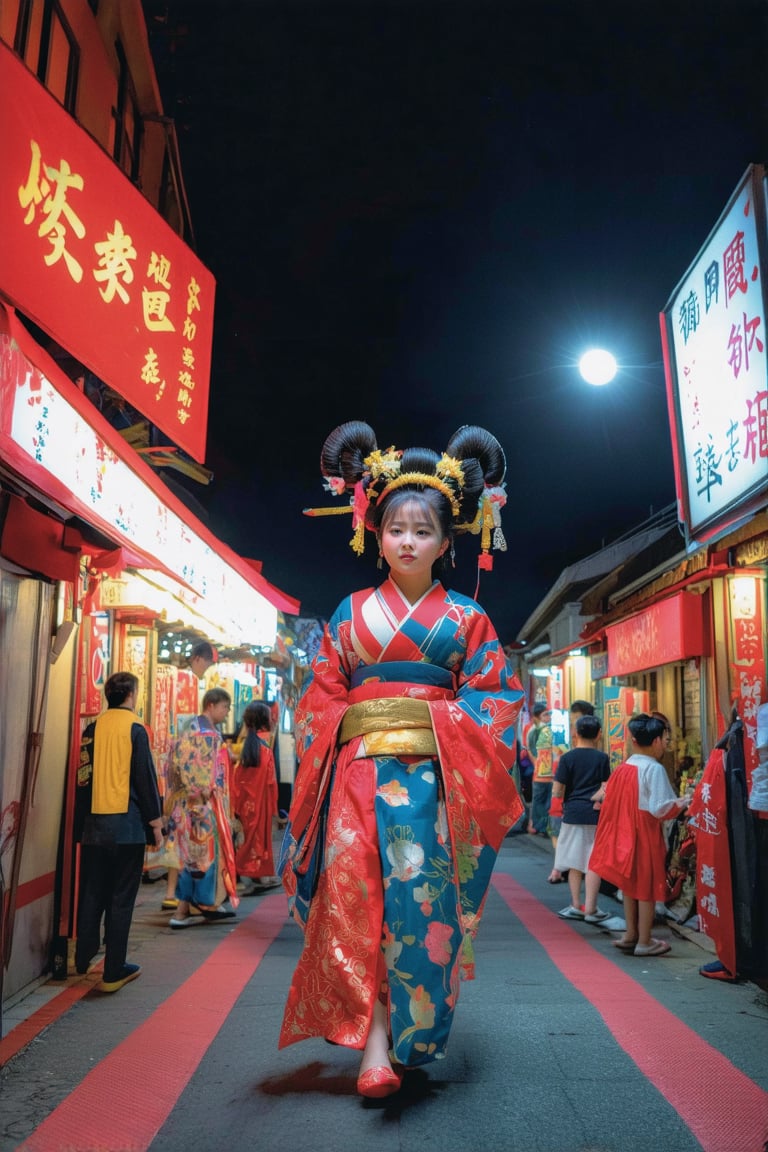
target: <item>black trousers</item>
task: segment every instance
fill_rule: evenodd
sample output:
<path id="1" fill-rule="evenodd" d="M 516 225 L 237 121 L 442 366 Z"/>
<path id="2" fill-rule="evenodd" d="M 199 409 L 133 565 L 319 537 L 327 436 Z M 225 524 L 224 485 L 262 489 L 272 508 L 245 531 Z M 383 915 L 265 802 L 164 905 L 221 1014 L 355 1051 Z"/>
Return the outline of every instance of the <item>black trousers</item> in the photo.
<path id="1" fill-rule="evenodd" d="M 78 972 L 85 972 L 100 946 L 102 915 L 104 919 L 105 957 L 103 978 L 106 983 L 121 979 L 126 958 L 128 939 L 136 897 L 141 880 L 145 850 L 145 844 L 126 844 L 109 846 L 81 845 L 79 905 L 78 909 L 75 961 Z"/>

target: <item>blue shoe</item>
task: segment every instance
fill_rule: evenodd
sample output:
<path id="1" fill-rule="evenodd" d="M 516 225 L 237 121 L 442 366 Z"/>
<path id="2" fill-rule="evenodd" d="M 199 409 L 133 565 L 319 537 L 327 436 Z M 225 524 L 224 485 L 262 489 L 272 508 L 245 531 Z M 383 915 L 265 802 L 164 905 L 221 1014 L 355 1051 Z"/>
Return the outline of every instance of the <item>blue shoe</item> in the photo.
<path id="1" fill-rule="evenodd" d="M 734 983 L 738 982 L 738 978 L 734 975 L 719 961 L 715 961 L 701 966 L 698 973 L 707 978 Z"/>
<path id="2" fill-rule="evenodd" d="M 95 986 L 96 990 L 103 993 L 113 993 L 119 991 L 123 986 L 139 977 L 141 970 L 139 965 L 126 963 L 123 967 L 121 977 L 115 981 L 102 981 Z"/>

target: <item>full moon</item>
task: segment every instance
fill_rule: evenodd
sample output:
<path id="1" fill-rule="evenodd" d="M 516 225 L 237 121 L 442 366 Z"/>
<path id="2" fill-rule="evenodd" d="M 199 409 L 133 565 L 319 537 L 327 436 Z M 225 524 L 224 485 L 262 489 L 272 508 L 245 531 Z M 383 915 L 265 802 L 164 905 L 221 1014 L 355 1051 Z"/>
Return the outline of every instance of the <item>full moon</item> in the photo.
<path id="1" fill-rule="evenodd" d="M 579 370 L 582 377 L 587 383 L 597 386 L 601 386 L 610 382 L 616 374 L 618 366 L 615 357 L 607 351 L 602 349 L 591 349 L 584 354 L 579 361 Z"/>

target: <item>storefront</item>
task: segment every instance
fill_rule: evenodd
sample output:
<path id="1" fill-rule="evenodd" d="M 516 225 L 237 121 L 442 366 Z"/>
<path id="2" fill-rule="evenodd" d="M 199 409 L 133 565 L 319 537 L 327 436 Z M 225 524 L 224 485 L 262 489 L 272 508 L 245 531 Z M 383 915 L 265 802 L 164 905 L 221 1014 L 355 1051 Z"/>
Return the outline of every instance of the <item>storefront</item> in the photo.
<path id="1" fill-rule="evenodd" d="M 103 708 L 103 684 L 116 668 L 134 671 L 142 687 L 137 711 L 150 730 L 159 769 L 180 717 L 198 710 L 198 686 L 189 673 L 161 659 L 161 640 L 174 630 L 209 639 L 224 651 L 269 654 L 277 646 L 278 604 L 298 610 L 299 604 L 269 584 L 253 565 L 231 551 L 183 506 L 37 344 L 9 307 L 0 308 L 0 600 L 2 607 L 0 682 L 5 928 L 5 999 L 48 969 L 52 938 L 61 946 L 71 932 L 76 859 L 71 842 L 73 784 L 82 727 Z M 239 671 L 259 688 L 256 659 Z"/>
<path id="2" fill-rule="evenodd" d="M 672 780 L 682 771 L 702 769 L 702 740 L 711 742 L 714 733 L 709 731 L 707 696 L 710 679 L 710 603 L 707 589 L 697 587 L 697 591 L 679 591 L 613 623 L 600 622 L 596 627 L 606 648 L 592 658 L 594 682 L 599 686 L 599 705 L 604 717 L 605 745 L 614 767 L 629 754 L 626 723 L 633 714 L 642 711 L 659 711 L 670 721 L 674 737 L 666 766 Z"/>
<path id="3" fill-rule="evenodd" d="M 768 230 L 766 220 L 767 173 L 761 165 L 750 165 L 742 176 L 722 214 L 672 294 L 660 318 L 679 517 L 689 553 L 705 552 L 710 578 L 714 720 L 708 727 L 720 732 L 729 727 L 734 711 L 744 723 L 744 746 L 749 778 L 755 764 L 756 709 L 766 698 L 765 610 L 766 506 L 768 499 L 768 362 L 766 350 L 766 270 L 768 266 Z"/>
<path id="4" fill-rule="evenodd" d="M 5 42 L 0 42 L 0 107 L 3 125 L 3 161 L 0 183 L 0 804 L 2 815 L 2 997 L 4 1001 L 43 973 L 70 933 L 77 862 L 71 843 L 73 784 L 82 727 L 103 708 L 103 685 L 111 671 L 134 670 L 141 685 L 138 713 L 149 728 L 159 765 L 180 716 L 198 708 L 198 686 L 183 667 L 172 670 L 160 657 L 162 638 L 175 629 L 210 640 L 223 651 L 270 652 L 276 645 L 278 610 L 298 611 L 298 604 L 270 586 L 253 563 L 233 553 L 178 499 L 101 408 L 105 396 L 139 418 L 147 446 L 204 473 L 215 294 L 215 279 L 157 209 L 165 185 L 165 136 L 159 125 L 150 61 L 133 39 L 129 56 L 133 78 L 141 77 L 146 125 L 133 179 L 111 158 L 117 78 L 112 68 L 114 41 L 102 44 L 88 15 L 77 25 L 83 83 L 76 104 L 86 131 Z"/>

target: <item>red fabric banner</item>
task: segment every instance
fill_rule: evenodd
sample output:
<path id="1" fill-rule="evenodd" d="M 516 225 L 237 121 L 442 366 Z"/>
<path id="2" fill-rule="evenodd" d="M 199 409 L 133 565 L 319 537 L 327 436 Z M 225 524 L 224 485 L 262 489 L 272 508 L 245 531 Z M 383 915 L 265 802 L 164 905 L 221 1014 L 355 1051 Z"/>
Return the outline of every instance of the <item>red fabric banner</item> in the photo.
<path id="1" fill-rule="evenodd" d="M 702 778 L 696 788 L 689 810 L 689 821 L 695 832 L 696 854 L 696 884 L 697 906 L 702 931 L 713 941 L 719 960 L 732 975 L 736 975 L 736 951 L 727 811 L 727 803 L 724 750 L 716 749 L 710 755 Z"/>

